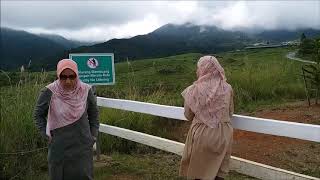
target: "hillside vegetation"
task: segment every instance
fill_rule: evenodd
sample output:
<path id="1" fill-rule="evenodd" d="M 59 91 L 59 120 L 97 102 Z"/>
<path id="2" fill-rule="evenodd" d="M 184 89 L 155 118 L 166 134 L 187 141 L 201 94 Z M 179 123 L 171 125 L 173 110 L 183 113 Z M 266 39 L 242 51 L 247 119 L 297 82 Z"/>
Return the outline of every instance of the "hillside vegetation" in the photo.
<path id="1" fill-rule="evenodd" d="M 34 125 L 32 114 L 39 90 L 56 77 L 54 72 L 31 73 L 27 72 L 11 74 L 1 71 L 1 114 L 0 125 L 1 129 L 0 136 L 0 179 L 30 177 L 35 177 L 47 171 L 46 156 L 46 143 L 41 138 Z M 300 74 L 301 63 L 286 59 L 284 55 L 292 49 L 283 48 L 273 49 L 253 50 L 223 53 L 216 55 L 225 68 L 228 81 L 234 88 L 236 113 L 240 113 L 253 111 L 257 108 L 274 106 L 285 102 L 299 100 L 304 98 L 303 83 Z M 182 106 L 183 101 L 180 94 L 182 90 L 192 83 L 196 79 L 195 74 L 196 62 L 202 54 L 192 53 L 163 58 L 131 61 L 116 64 L 116 86 L 98 86 L 97 91 L 98 96 L 135 100 L 177 106 Z M 179 126 L 179 122 L 168 120 L 164 118 L 105 108 L 100 108 L 100 119 L 102 123 L 114 125 L 171 139 L 170 127 Z M 154 153 L 158 150 L 110 136 L 102 135 L 102 153 L 112 153 L 116 152 L 125 153 Z"/>
<path id="2" fill-rule="evenodd" d="M 132 60 L 151 58 L 165 57 L 179 54 L 192 53 L 216 53 L 240 49 L 256 43 L 278 44 L 286 41 L 297 40 L 303 32 L 309 39 L 320 35 L 320 30 L 306 28 L 293 30 L 264 30 L 244 29 L 236 31 L 226 30 L 210 25 L 197 25 L 189 23 L 179 25 L 175 24 L 167 24 L 147 34 L 134 36 L 130 38 L 116 39 L 112 39 L 102 43 L 93 42 L 89 43 L 72 41 L 58 35 L 40 34 L 33 34 L 23 31 L 15 30 L 7 28 L 1 28 L 1 37 L 0 69 L 5 70 L 15 71 L 23 65 L 28 66 L 34 71 L 39 71 L 43 68 L 47 70 L 54 70 L 56 64 L 59 59 L 68 58 L 69 53 L 114 53 L 116 62 L 123 62 L 128 58 Z"/>

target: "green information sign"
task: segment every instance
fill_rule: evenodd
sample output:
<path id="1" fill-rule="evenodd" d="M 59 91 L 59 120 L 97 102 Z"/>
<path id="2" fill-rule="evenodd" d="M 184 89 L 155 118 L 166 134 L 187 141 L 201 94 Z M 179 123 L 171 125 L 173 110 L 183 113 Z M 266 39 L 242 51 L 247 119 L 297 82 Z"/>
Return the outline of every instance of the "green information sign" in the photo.
<path id="1" fill-rule="evenodd" d="M 69 54 L 69 59 L 70 59 L 74 60 L 77 64 L 78 65 L 79 77 L 81 81 L 92 85 L 112 85 L 116 82 L 115 81 L 114 56 L 113 53 L 81 53 L 77 54 Z"/>

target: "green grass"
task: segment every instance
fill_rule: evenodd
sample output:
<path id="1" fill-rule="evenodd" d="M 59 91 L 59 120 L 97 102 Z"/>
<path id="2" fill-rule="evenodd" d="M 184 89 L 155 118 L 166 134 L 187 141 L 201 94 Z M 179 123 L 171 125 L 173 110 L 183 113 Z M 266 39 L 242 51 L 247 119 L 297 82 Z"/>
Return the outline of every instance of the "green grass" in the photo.
<path id="1" fill-rule="evenodd" d="M 129 179 L 150 180 L 186 180 L 186 178 L 178 177 L 179 171 L 180 156 L 167 153 L 141 154 L 133 154 L 133 155 L 113 153 L 109 157 L 104 166 L 95 168 L 95 179 L 99 180 L 110 179 L 116 179 L 125 178 Z M 251 180 L 256 179 L 243 175 L 239 174 L 235 172 L 231 171 L 226 180 Z"/>
<path id="2" fill-rule="evenodd" d="M 114 180 L 123 179 L 130 180 L 128 179 L 137 180 L 186 180 L 186 177 L 179 177 L 179 169 L 180 157 L 177 155 L 161 152 L 156 153 L 132 154 L 114 153 L 102 156 L 100 161 L 94 162 L 94 180 Z M 230 172 L 226 178 L 226 180 L 255 180 L 255 178 L 240 174 L 234 171 L 230 171 Z M 45 180 L 49 179 L 48 175 L 44 173 L 33 176 L 32 178 L 25 178 L 28 180 Z"/>
<path id="3" fill-rule="evenodd" d="M 272 49 L 251 50 L 218 54 L 218 58 L 225 69 L 228 82 L 233 86 L 235 93 L 236 112 L 252 111 L 258 107 L 265 105 L 277 104 L 292 100 L 302 99 L 305 97 L 303 82 L 301 76 L 301 63 L 296 61 L 288 60 L 284 55 L 293 49 L 281 48 Z M 162 104 L 181 106 L 183 102 L 180 93 L 197 78 L 195 74 L 197 60 L 202 54 L 187 54 L 156 59 L 140 60 L 137 61 L 120 63 L 116 65 L 116 85 L 111 87 L 98 87 L 98 95 L 106 97 L 111 97 L 124 98 L 128 92 L 134 96 L 126 97 L 134 100 L 145 101 L 144 97 L 153 93 L 158 90 L 161 90 L 161 97 L 156 102 Z"/>
<path id="4" fill-rule="evenodd" d="M 8 73 L 10 78 L 7 77 L 5 72 L 1 72 L 0 125 L 1 129 L 0 136 L 0 179 L 16 177 L 21 178 L 26 176 L 35 178 L 47 171 L 46 156 L 46 150 L 40 150 L 35 152 L 19 155 L 9 155 L 5 153 L 34 150 L 48 146 L 41 138 L 34 124 L 32 116 L 33 109 L 40 89 L 55 79 L 55 72 L 43 73 Z M 254 111 L 258 108 L 273 106 L 285 102 L 303 99 L 305 95 L 302 80 L 299 75 L 300 73 L 301 63 L 286 59 L 284 55 L 292 49 L 283 48 L 272 49 L 252 50 L 218 54 L 220 62 L 225 68 L 227 77 L 235 92 L 235 105 L 237 113 Z M 177 106 L 182 106 L 183 100 L 180 93 L 196 79 L 196 63 L 201 54 L 193 53 L 155 59 L 141 60 L 116 64 L 116 84 L 112 86 L 97 86 L 97 95 L 106 97 L 128 99 Z M 100 116 L 101 122 L 171 139 L 171 127 L 179 125 L 176 121 L 142 114 L 104 108 L 100 108 Z M 118 138 L 107 135 L 102 135 L 102 152 L 111 154 L 115 152 L 133 154 L 155 153 L 157 150 Z M 121 166 L 119 168 L 125 172 L 131 170 Z M 115 171 L 111 168 L 110 172 Z"/>
<path id="5" fill-rule="evenodd" d="M 19 152 L 23 152 L 46 147 L 46 142 L 41 140 L 39 133 L 35 127 L 32 117 L 33 109 L 38 91 L 44 85 L 30 84 L 14 86 L 6 88 L 1 88 L 1 109 L 0 128 L 1 126 L 0 139 L 0 179 L 3 178 L 23 175 L 27 173 L 31 175 L 36 175 L 41 168 L 46 168 L 46 162 L 44 161 L 46 158 L 45 149 L 33 152 L 14 154 L 8 154 L 6 153 Z"/>
<path id="6" fill-rule="evenodd" d="M 224 63 L 226 67 L 226 73 L 230 83 L 233 87 L 235 92 L 235 97 L 237 111 L 254 111 L 259 105 L 275 104 L 298 99 L 303 99 L 305 96 L 304 91 L 304 87 L 302 79 L 300 76 L 301 72 L 301 63 L 286 59 L 284 55 L 290 50 L 286 49 L 268 49 L 256 52 L 256 50 L 248 51 L 241 53 L 231 53 L 226 55 L 223 59 L 233 58 L 235 61 L 231 63 Z"/>

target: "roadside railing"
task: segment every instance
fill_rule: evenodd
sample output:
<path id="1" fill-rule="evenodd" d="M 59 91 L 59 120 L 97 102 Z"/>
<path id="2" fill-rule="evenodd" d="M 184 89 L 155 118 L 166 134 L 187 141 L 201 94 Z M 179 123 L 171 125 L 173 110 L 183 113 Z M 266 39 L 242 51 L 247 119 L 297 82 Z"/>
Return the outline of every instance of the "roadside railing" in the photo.
<path id="1" fill-rule="evenodd" d="M 233 127 L 236 129 L 272 135 L 294 138 L 299 139 L 316 142 L 320 142 L 320 125 L 316 125 L 299 123 L 275 120 L 238 115 L 233 115 L 232 122 Z M 117 99 L 98 97 L 97 100 L 98 106 L 123 110 L 136 112 L 174 119 L 179 120 L 187 120 L 184 116 L 184 109 L 181 107 L 170 106 L 136 101 Z M 291 179 L 298 180 L 320 180 L 319 178 L 309 176 L 289 171 L 263 164 L 255 162 L 232 156 L 231 159 L 231 170 L 250 176 L 262 179 L 276 180 L 280 179 L 287 180 Z M 123 138 L 132 141 L 146 145 L 169 152 L 182 156 L 184 144 L 182 143 L 151 135 L 139 132 L 117 127 L 104 124 L 100 124 L 100 132 Z"/>

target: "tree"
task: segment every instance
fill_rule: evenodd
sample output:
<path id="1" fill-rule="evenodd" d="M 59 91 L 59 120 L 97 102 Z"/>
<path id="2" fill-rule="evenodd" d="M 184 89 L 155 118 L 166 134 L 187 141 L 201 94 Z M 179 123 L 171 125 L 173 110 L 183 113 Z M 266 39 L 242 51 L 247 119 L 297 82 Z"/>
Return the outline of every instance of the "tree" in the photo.
<path id="1" fill-rule="evenodd" d="M 303 32 L 300 39 L 300 46 L 298 52 L 298 53 L 300 56 L 309 55 L 313 55 L 317 50 L 316 44 L 316 40 L 314 39 L 310 39 L 306 38 L 305 34 Z"/>
<path id="2" fill-rule="evenodd" d="M 301 44 L 303 41 L 307 39 L 304 33 L 302 33 L 300 39 Z"/>
<path id="3" fill-rule="evenodd" d="M 320 96 L 320 38 L 314 40 L 314 49 L 312 52 L 312 60 L 317 63 L 315 64 L 310 64 L 302 66 L 302 72 L 304 80 L 306 93 L 307 99 L 310 106 L 310 98 L 314 92 L 315 96 L 315 103 L 317 104 L 319 96 Z"/>
<path id="4" fill-rule="evenodd" d="M 318 66 L 320 63 L 320 37 L 316 39 L 315 42 L 315 48 L 316 46 L 314 54 L 314 59 L 313 59 L 316 63 L 317 61 Z"/>

